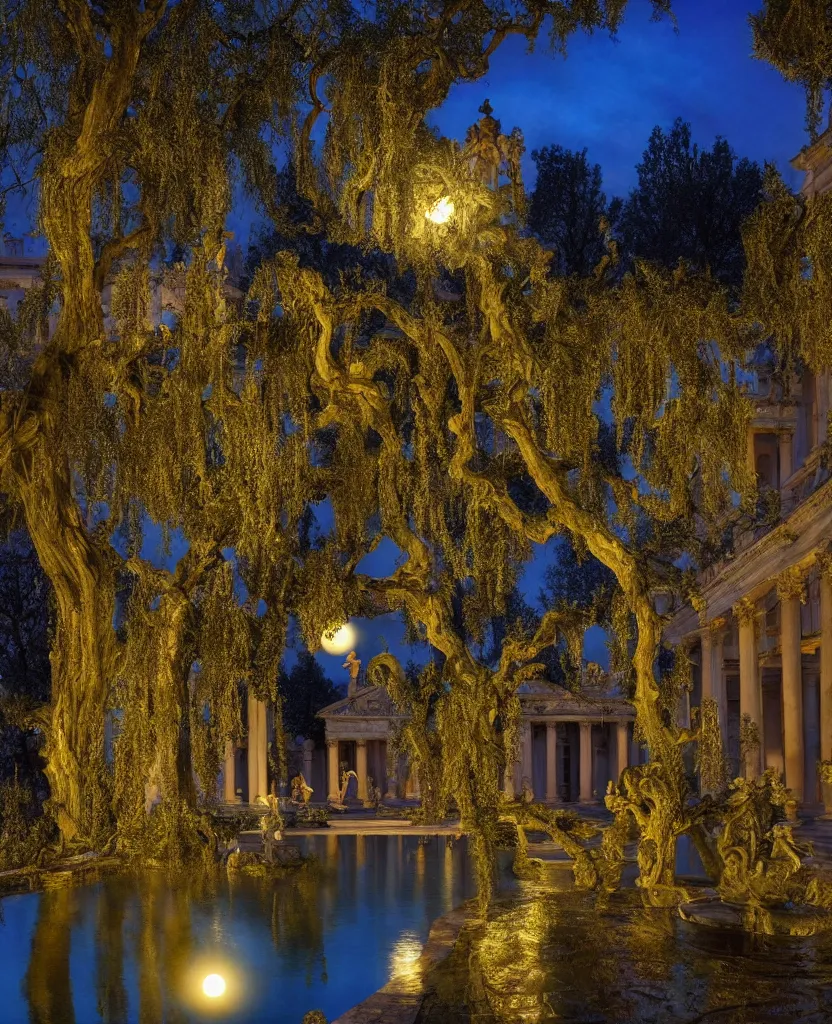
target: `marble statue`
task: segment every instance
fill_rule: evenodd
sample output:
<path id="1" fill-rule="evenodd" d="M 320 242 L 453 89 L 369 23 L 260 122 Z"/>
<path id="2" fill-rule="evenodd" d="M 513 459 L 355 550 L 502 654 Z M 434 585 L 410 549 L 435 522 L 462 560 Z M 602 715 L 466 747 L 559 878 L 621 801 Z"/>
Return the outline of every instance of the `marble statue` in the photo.
<path id="1" fill-rule="evenodd" d="M 272 793 L 267 796 L 258 795 L 255 800 L 256 806 L 263 806 L 267 809 L 260 819 L 260 826 L 266 848 L 268 853 L 272 841 L 280 841 L 282 837 L 281 827 L 282 821 L 279 810 L 278 800 Z"/>
<path id="2" fill-rule="evenodd" d="M 479 109 L 483 116 L 478 122 L 470 127 L 466 135 L 464 151 L 468 158 L 471 171 L 485 185 L 493 189 L 497 187 L 501 170 L 505 168 L 505 172 L 512 181 L 519 181 L 521 159 L 525 148 L 521 134 L 516 127 L 509 136 L 502 134 L 500 122 L 492 116 L 493 110 L 487 98 Z"/>
<path id="3" fill-rule="evenodd" d="M 342 667 L 349 669 L 350 679 L 348 686 L 348 696 L 353 696 L 357 690 L 358 682 L 358 678 L 362 662 L 358 659 L 355 651 L 350 651 L 345 662 Z"/>
<path id="4" fill-rule="evenodd" d="M 341 810 L 347 809 L 345 802 L 349 785 L 351 779 L 355 779 L 357 785 L 358 779 L 357 774 L 351 770 L 343 770 L 341 778 L 341 787 L 339 793 L 338 801 L 330 801 L 331 806 Z"/>
<path id="5" fill-rule="evenodd" d="M 380 788 L 374 784 L 373 776 L 368 776 L 367 782 L 368 798 L 368 802 L 373 808 L 377 810 L 381 804 L 382 796 L 382 792 Z"/>
<path id="6" fill-rule="evenodd" d="M 296 804 L 300 804 L 307 805 L 314 790 L 307 783 L 303 774 L 301 772 L 291 780 L 291 801 Z"/>

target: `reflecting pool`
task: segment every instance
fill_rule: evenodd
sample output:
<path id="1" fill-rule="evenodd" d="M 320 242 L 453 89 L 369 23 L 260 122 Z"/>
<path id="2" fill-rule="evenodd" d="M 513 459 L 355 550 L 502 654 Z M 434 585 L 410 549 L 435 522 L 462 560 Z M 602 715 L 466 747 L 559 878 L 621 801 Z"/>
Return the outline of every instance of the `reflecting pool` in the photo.
<path id="1" fill-rule="evenodd" d="M 497 899 L 485 926 L 463 936 L 450 958 L 428 976 L 428 996 L 418 1024 L 545 1024 L 564 1021 L 579 1024 L 811 1024 L 832 1022 L 832 941 L 829 936 L 806 939 L 730 935 L 683 922 L 675 910 L 646 909 L 632 887 L 602 900 L 574 889 L 569 872 L 558 868 L 534 883 L 522 882 L 514 894 Z"/>
<path id="2" fill-rule="evenodd" d="M 281 879 L 194 877 L 171 882 L 160 872 L 108 877 L 88 886 L 6 897 L 0 903 L 0 1020 L 5 1024 L 111 1024 L 214 1021 L 298 1024 L 307 1009 L 322 1009 L 330 1021 L 386 984 L 395 972 L 406 972 L 416 960 L 433 921 L 475 893 L 474 876 L 463 841 L 449 844 L 445 837 L 323 835 L 295 839 L 305 852 L 316 855 L 317 865 Z"/>

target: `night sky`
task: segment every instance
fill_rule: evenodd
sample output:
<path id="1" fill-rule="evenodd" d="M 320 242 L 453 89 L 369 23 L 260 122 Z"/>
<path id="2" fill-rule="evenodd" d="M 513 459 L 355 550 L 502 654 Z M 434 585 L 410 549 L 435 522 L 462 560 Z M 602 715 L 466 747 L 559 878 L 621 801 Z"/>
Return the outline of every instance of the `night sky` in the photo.
<path id="1" fill-rule="evenodd" d="M 606 196 L 625 195 L 636 182 L 635 169 L 654 126 L 669 127 L 678 115 L 691 123 L 694 141 L 709 148 L 717 134 L 727 139 L 738 156 L 773 161 L 794 188 L 801 180 L 788 164 L 806 142 L 802 89 L 785 83 L 773 69 L 751 58 L 751 35 L 746 16 L 759 5 L 750 0 L 675 0 L 678 32 L 669 21 L 651 22 L 648 0 L 632 0 L 617 41 L 600 34 L 571 40 L 567 59 L 549 54 L 544 43 L 531 55 L 519 40 L 509 40 L 492 59 L 490 72 L 483 81 L 457 86 L 432 120 L 444 134 L 463 140 L 468 126 L 479 118 L 478 106 L 488 96 L 505 132 L 520 126 L 526 142 L 524 174 L 528 189 L 534 187 L 532 149 L 554 144 L 577 150 L 587 148 L 590 161 L 601 164 Z M 401 647 L 402 626 L 388 619 L 359 624 L 358 655 L 366 663 L 379 649 L 382 634 L 393 653 L 423 661 L 427 653 Z M 248 205 L 240 202 L 228 224 L 245 249 L 254 219 Z M 18 235 L 31 228 L 31 205 L 13 203 L 4 229 Z M 552 553 L 543 551 L 526 573 L 524 589 L 531 600 L 536 599 L 543 570 Z M 391 545 L 380 549 L 361 566 L 375 576 L 392 569 Z M 334 681 L 346 681 L 341 658 L 320 654 L 320 661 Z M 593 660 L 606 661 L 602 635 L 597 631 L 588 640 L 586 655 Z M 27 252 L 38 252 L 38 243 L 27 241 Z"/>
<path id="2" fill-rule="evenodd" d="M 468 126 L 479 118 L 478 107 L 488 96 L 505 133 L 520 126 L 525 138 L 524 177 L 528 188 L 534 187 L 533 149 L 556 143 L 573 150 L 587 148 L 590 161 L 601 164 L 606 196 L 625 195 L 636 183 L 636 168 L 654 126 L 669 127 L 677 116 L 691 123 L 693 140 L 709 149 L 717 135 L 726 138 L 738 156 L 775 163 L 790 185 L 798 188 L 802 177 L 790 168 L 789 162 L 805 144 L 803 90 L 784 82 L 770 66 L 753 59 L 748 13 L 759 9 L 744 0 L 675 0 L 678 32 L 668 20 L 651 22 L 648 0 L 633 0 L 616 41 L 603 34 L 576 37 L 570 44 L 567 59 L 549 54 L 544 44 L 529 55 L 523 42 L 510 39 L 495 55 L 486 79 L 457 86 L 432 120 L 444 134 L 463 140 Z M 379 634 L 400 657 L 423 661 L 427 653 L 401 646 L 402 626 L 387 619 L 361 623 L 358 654 L 365 662 L 380 650 Z M 522 589 L 535 604 L 546 565 L 551 564 L 553 551 L 536 546 L 537 556 L 526 572 Z M 603 630 L 595 628 L 586 636 L 585 657 L 607 664 Z M 335 682 L 346 679 L 342 659 L 320 653 L 319 659 Z M 379 576 L 393 564 L 381 549 L 360 568 Z"/>

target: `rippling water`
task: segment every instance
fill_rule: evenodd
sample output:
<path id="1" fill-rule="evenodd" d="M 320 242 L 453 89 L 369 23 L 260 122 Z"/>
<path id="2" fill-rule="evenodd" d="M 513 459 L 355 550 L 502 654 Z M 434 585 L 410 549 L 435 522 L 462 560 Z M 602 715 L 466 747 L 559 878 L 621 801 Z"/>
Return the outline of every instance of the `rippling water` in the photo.
<path id="1" fill-rule="evenodd" d="M 106 878 L 89 886 L 7 897 L 0 902 L 0 1023 L 5 1024 L 114 1024 L 215 1021 L 298 1024 L 306 1011 L 318 1007 L 331 1020 L 413 965 L 433 920 L 474 893 L 474 882 L 464 843 L 449 845 L 441 838 L 351 836 L 321 835 L 296 841 L 319 859 L 319 868 L 274 881 L 246 878 L 187 878 L 171 884 L 160 872 Z M 227 984 L 223 996 L 211 1000 L 201 992 L 204 977 L 218 973 Z"/>
<path id="2" fill-rule="evenodd" d="M 573 889 L 569 871 L 549 869 L 537 883 L 522 883 L 516 893 L 496 903 L 485 926 L 472 933 L 430 979 L 431 992 L 418 1024 L 451 1024 L 472 1021 L 482 1024 L 566 1022 L 589 1024 L 826 1024 L 832 1021 L 832 943 L 829 936 L 803 939 L 740 936 L 709 930 L 683 922 L 675 911 L 644 909 L 632 888 L 601 901 Z"/>

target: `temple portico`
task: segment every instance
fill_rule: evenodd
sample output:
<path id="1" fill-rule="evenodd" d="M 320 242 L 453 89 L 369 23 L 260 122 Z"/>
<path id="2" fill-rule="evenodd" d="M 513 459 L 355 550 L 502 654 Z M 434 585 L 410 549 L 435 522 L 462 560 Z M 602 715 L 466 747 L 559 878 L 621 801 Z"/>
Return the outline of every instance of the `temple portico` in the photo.
<path id="1" fill-rule="evenodd" d="M 614 692 L 609 679 L 597 679 L 578 695 L 545 682 L 529 681 L 518 689 L 521 708 L 517 757 L 510 771 L 505 772 L 501 786 L 508 800 L 521 797 L 524 792 L 532 799 L 553 804 L 563 801 L 590 802 L 602 799 L 609 780 L 617 781 L 621 770 L 631 762 L 633 707 Z M 380 788 L 384 799 L 419 799 L 419 779 L 402 756 L 391 763 L 388 754 L 394 736 L 404 719 L 399 715 L 383 687 L 365 687 L 319 713 L 326 723 L 328 799 L 340 799 L 342 770 L 357 772 L 356 800 L 364 803 L 368 776 Z"/>

